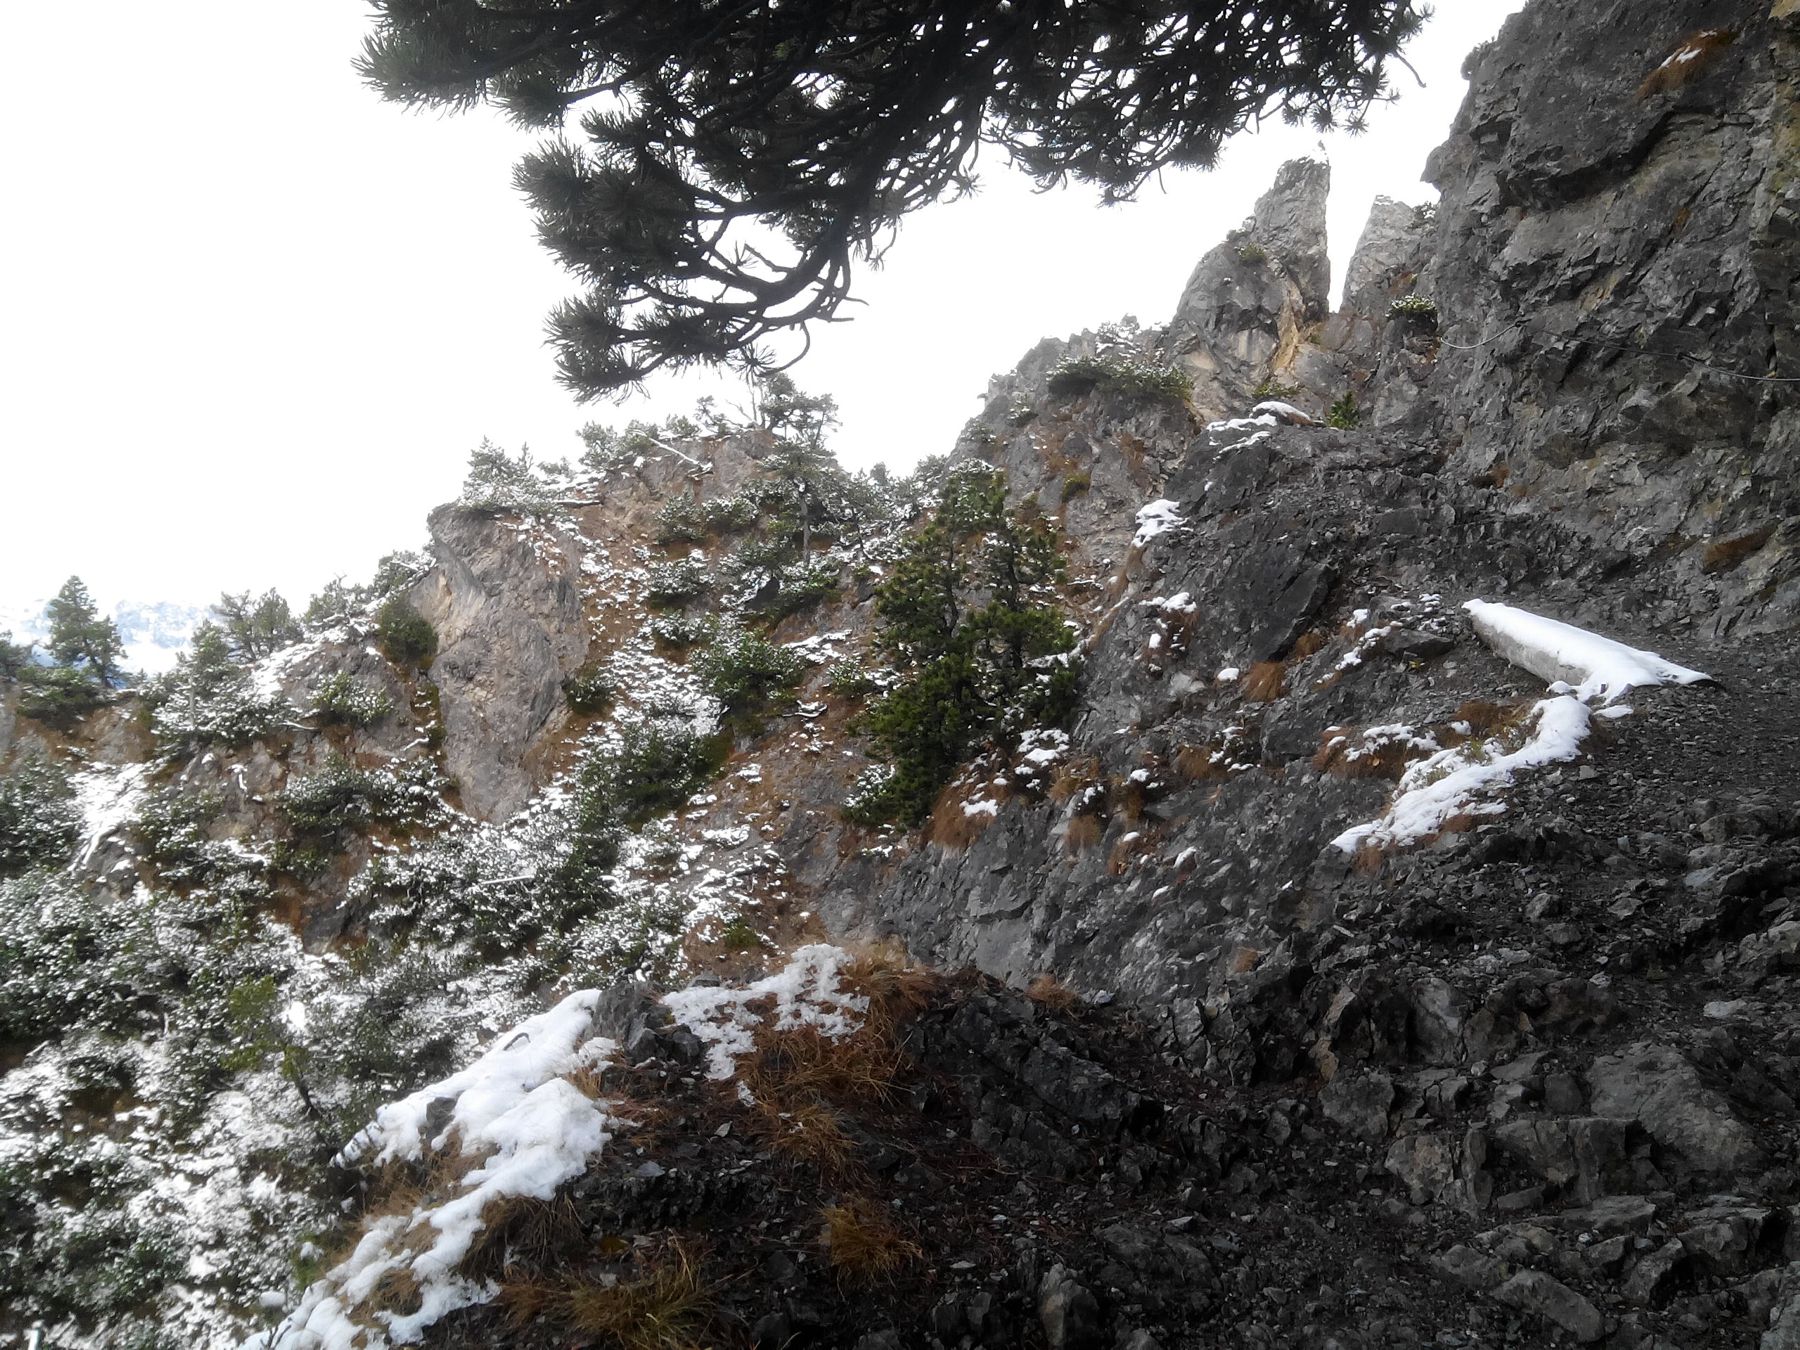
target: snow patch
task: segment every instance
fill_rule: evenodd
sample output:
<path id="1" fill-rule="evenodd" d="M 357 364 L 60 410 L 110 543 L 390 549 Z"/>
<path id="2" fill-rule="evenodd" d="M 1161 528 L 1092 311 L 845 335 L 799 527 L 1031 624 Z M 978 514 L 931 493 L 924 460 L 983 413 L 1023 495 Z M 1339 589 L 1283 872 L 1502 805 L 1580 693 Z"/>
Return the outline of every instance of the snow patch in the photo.
<path id="1" fill-rule="evenodd" d="M 754 1049 L 754 1031 L 765 1022 L 780 1031 L 811 1024 L 833 1039 L 851 1035 L 861 1024 L 861 1016 L 867 1009 L 868 999 L 841 990 L 840 973 L 850 956 L 844 950 L 822 943 L 799 948 L 782 971 L 743 988 L 693 987 L 665 995 L 662 1001 L 679 1023 L 698 1037 L 707 1048 L 709 1077 L 718 1080 L 732 1077 L 738 1058 Z M 773 997 L 773 1010 L 765 1015 L 751 1008 Z"/>
<path id="2" fill-rule="evenodd" d="M 1577 758 L 1590 726 L 1590 709 L 1576 697 L 1561 695 L 1537 702 L 1530 716 L 1531 735 L 1517 750 L 1505 751 L 1497 739 L 1462 745 L 1438 752 L 1408 766 L 1399 783 L 1399 794 L 1382 818 L 1345 831 L 1331 842 L 1348 854 L 1367 844 L 1382 847 L 1413 843 L 1441 829 L 1453 817 L 1460 814 L 1489 815 L 1504 812 L 1503 803 L 1478 799 L 1512 783 L 1515 772 Z"/>
<path id="3" fill-rule="evenodd" d="M 1565 623 L 1510 606 L 1473 599 L 1464 604 L 1478 635 L 1501 657 L 1551 683 L 1553 692 L 1559 683 L 1584 702 L 1596 697 L 1608 704 L 1631 688 L 1671 684 L 1686 685 L 1711 680 L 1705 673 L 1677 665 L 1651 652 L 1640 650 Z"/>
<path id="4" fill-rule="evenodd" d="M 276 1329 L 247 1339 L 243 1350 L 345 1350 L 411 1343 L 445 1314 L 492 1299 L 498 1287 L 490 1282 L 477 1284 L 454 1273 L 485 1223 L 484 1213 L 495 1201 L 517 1196 L 549 1200 L 563 1183 L 581 1174 L 612 1137 L 605 1105 L 589 1098 L 561 1075 L 601 1062 L 617 1052 L 615 1041 L 593 1035 L 593 1015 L 602 991 L 584 989 L 498 1037 L 488 1051 L 462 1071 L 383 1108 L 333 1161 L 341 1166 L 420 1158 L 426 1148 L 482 1160 L 456 1183 L 456 1192 L 439 1204 L 419 1203 L 409 1214 L 385 1216 L 371 1225 L 349 1257 L 306 1290 L 297 1308 Z M 408 1315 L 362 1307 L 383 1279 L 402 1271 L 417 1285 L 421 1303 Z M 431 1106 L 446 1100 L 454 1102 L 447 1123 L 429 1141 L 424 1137 Z"/>
<path id="5" fill-rule="evenodd" d="M 1169 499 L 1156 499 L 1141 507 L 1136 515 L 1137 528 L 1133 541 L 1133 547 L 1141 548 L 1160 535 L 1171 531 L 1183 525 L 1186 521 L 1179 513 L 1179 504 Z"/>
<path id="6" fill-rule="evenodd" d="M 78 871 L 88 863 L 102 843 L 136 816 L 144 796 L 150 766 L 141 764 L 98 767 L 72 775 L 70 781 L 83 822 L 81 845 L 69 870 Z"/>

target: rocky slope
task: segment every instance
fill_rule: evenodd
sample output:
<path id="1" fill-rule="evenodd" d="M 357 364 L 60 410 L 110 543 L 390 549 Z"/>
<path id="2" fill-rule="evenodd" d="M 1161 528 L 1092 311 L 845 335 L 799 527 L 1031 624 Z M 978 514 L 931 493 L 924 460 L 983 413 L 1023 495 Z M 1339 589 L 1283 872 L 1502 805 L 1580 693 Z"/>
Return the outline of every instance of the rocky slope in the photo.
<path id="1" fill-rule="evenodd" d="M 83 818 L 56 867 L 4 882 L 0 1174 L 10 1275 L 0 1333 L 22 1344 L 377 1344 L 413 1332 L 447 1345 L 1082 1346 L 1607 1344 L 1622 1347 L 1799 1344 L 1800 806 L 1797 618 L 1794 113 L 1800 15 L 1792 3 L 1533 2 L 1470 62 L 1471 94 L 1431 168 L 1436 212 L 1378 202 L 1333 315 L 1324 240 L 1325 165 L 1285 165 L 1243 228 L 1200 261 L 1165 330 L 1121 326 L 1042 344 L 992 387 L 950 461 L 992 466 L 1061 533 L 1083 669 L 1076 716 L 968 765 L 919 831 L 853 825 L 842 812 L 872 760 L 855 720 L 884 671 L 875 596 L 943 481 L 852 485 L 855 524 L 814 545 L 806 576 L 759 563 L 780 448 L 768 433 L 647 438 L 590 477 L 433 513 L 431 558 L 393 568 L 343 621 L 262 662 L 232 697 L 263 719 L 226 736 L 217 694 L 42 727 L 0 687 L 0 748 L 18 782 L 38 755 L 70 765 Z M 1554 689 L 1471 599 L 1568 620 L 1711 677 L 1666 687 Z M 683 734 L 696 757 L 649 777 L 601 884 L 575 883 L 589 774 Z M 785 650 L 795 688 L 761 718 L 721 707 L 703 655 L 742 630 Z M 402 658 L 376 618 L 398 597 L 435 630 L 436 651 Z M 529 1059 L 549 1005 L 569 1044 Z M 330 713 L 327 688 L 362 690 L 362 714 Z"/>

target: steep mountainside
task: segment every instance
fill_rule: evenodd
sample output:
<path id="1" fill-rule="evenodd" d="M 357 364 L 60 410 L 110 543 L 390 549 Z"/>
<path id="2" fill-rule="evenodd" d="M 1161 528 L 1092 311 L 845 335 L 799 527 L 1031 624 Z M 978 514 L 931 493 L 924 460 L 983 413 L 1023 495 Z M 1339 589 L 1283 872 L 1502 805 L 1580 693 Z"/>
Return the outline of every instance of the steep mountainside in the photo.
<path id="1" fill-rule="evenodd" d="M 842 475 L 795 424 L 632 431 L 569 472 L 498 460 L 432 518 L 429 557 L 398 556 L 306 639 L 246 668 L 196 652 L 166 682 L 63 725 L 33 719 L 0 687 L 0 1338 L 31 1346 L 989 1346 L 1800 1345 L 1800 786 L 1796 121 L 1800 12 L 1794 0 L 1533 2 L 1471 60 L 1468 102 L 1430 166 L 1436 210 L 1377 202 L 1336 314 L 1328 313 L 1324 164 L 1286 164 L 1243 228 L 1201 259 L 1164 330 L 1120 325 L 1038 345 L 989 395 L 949 456 L 903 481 Z M 999 672 L 1005 703 L 914 824 L 877 808 L 906 774 L 880 753 L 949 736 L 973 686 Z M 919 653 L 942 616 L 995 626 L 932 666 Z M 882 710 L 921 687 L 927 711 L 881 742 Z M 998 482 L 1008 510 L 955 525 Z M 953 556 L 965 580 L 919 601 Z"/>

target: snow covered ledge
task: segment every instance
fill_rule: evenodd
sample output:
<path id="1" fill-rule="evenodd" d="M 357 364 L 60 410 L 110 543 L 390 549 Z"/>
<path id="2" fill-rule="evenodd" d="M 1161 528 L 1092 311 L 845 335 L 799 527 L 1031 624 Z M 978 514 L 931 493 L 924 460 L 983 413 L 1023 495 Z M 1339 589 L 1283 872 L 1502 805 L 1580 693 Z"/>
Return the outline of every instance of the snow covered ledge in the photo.
<path id="1" fill-rule="evenodd" d="M 1677 665 L 1651 652 L 1639 650 L 1571 625 L 1506 605 L 1471 599 L 1464 604 L 1477 634 L 1502 658 L 1550 682 L 1552 693 L 1571 693 L 1586 702 L 1598 696 L 1602 703 L 1610 703 L 1630 688 L 1671 684 L 1686 685 L 1712 681 L 1707 674 Z"/>
<path id="2" fill-rule="evenodd" d="M 1384 816 L 1343 832 L 1331 842 L 1344 853 L 1405 847 L 1433 837 L 1456 817 L 1489 817 L 1506 809 L 1492 796 L 1512 783 L 1517 772 L 1578 758 L 1591 725 L 1590 702 L 1610 703 L 1631 688 L 1710 681 L 1712 677 L 1571 625 L 1502 604 L 1470 599 L 1465 605 L 1478 635 L 1501 657 L 1549 682 L 1549 697 L 1535 704 L 1519 727 L 1522 737 L 1515 743 L 1499 737 L 1465 742 L 1411 763 L 1400 780 L 1398 793 Z M 1597 715 L 1614 718 L 1631 712 L 1626 706 L 1606 707 Z"/>

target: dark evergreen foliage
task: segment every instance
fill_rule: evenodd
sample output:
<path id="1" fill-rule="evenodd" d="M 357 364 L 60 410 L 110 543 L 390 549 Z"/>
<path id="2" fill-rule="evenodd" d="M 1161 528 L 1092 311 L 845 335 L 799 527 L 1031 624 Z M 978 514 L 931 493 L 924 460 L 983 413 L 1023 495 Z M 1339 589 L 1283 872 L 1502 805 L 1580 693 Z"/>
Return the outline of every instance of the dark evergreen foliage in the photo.
<path id="1" fill-rule="evenodd" d="M 1009 746 L 1028 728 L 1063 724 L 1072 712 L 1079 667 L 1067 655 L 1075 640 L 1048 586 L 1063 573 L 1055 535 L 1046 521 L 1007 511 L 1005 475 L 978 466 L 952 475 L 935 518 L 917 535 L 880 590 L 881 642 L 902 670 L 902 679 L 870 708 L 863 721 L 891 773 L 850 807 L 851 818 L 870 823 L 892 819 L 915 824 L 928 814 L 937 792 L 985 745 Z"/>
<path id="2" fill-rule="evenodd" d="M 302 627 L 293 617 L 288 602 L 272 588 L 254 600 L 248 591 L 235 595 L 226 591 L 212 608 L 235 654 L 243 660 L 256 660 L 300 640 L 303 635 Z"/>
<path id="3" fill-rule="evenodd" d="M 0 782 L 0 877 L 17 874 L 31 867 L 54 865 L 67 861 L 77 839 L 81 821 L 67 773 L 54 762 L 35 754 L 21 758 Z"/>
<path id="4" fill-rule="evenodd" d="M 428 667 L 436 652 L 437 636 L 434 628 L 403 595 L 393 595 L 386 600 L 376 614 L 376 636 L 382 650 L 396 665 L 417 667 L 422 670 Z"/>
<path id="5" fill-rule="evenodd" d="M 79 577 L 71 577 L 45 608 L 50 630 L 48 649 L 59 666 L 82 671 L 91 682 L 103 689 L 116 685 L 120 675 L 118 663 L 123 653 L 123 643 L 112 619 L 100 615 L 94 602 Z"/>
<path id="6" fill-rule="evenodd" d="M 814 0 L 778 5 L 563 3 L 559 0 L 374 0 L 374 25 L 359 68 L 390 100 L 457 109 L 494 102 L 520 123 L 560 132 L 580 104 L 579 136 L 560 134 L 520 164 L 514 180 L 535 206 L 540 237 L 587 289 L 553 313 L 550 325 L 565 383 L 585 397 L 625 388 L 656 370 L 735 358 L 766 361 L 765 340 L 833 318 L 849 294 L 854 266 L 880 258 L 907 213 L 973 189 L 976 152 L 985 142 L 1046 187 L 1075 179 L 1098 184 L 1108 201 L 1129 198 L 1163 166 L 1212 164 L 1226 136 L 1265 117 L 1357 125 L 1372 102 L 1385 97 L 1384 69 L 1424 16 L 1418 0 L 1327 0 L 1277 5 L 1265 0 L 1214 0 L 1209 4 L 1070 5 L 1058 0 L 947 4 L 886 0 L 847 6 Z"/>

